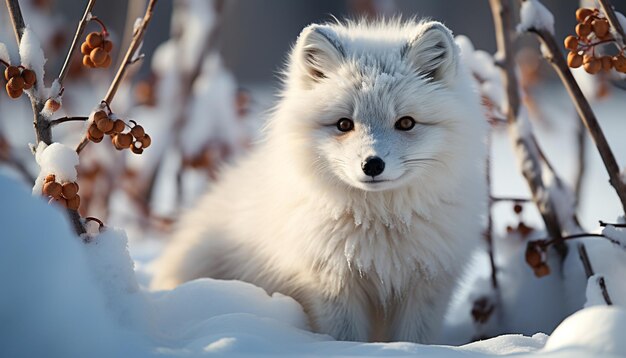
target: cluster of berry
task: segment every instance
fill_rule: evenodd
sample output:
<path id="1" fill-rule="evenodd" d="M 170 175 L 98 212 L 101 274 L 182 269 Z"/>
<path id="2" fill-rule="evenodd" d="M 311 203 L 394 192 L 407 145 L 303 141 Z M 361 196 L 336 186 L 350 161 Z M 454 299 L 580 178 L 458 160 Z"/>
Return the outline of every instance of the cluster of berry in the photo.
<path id="1" fill-rule="evenodd" d="M 525 254 L 525 258 L 527 263 L 533 270 L 536 277 L 541 277 L 546 276 L 550 274 L 550 268 L 547 264 L 545 260 L 546 256 L 545 250 L 541 248 L 542 241 L 532 241 L 528 243 L 527 248 Z"/>
<path id="2" fill-rule="evenodd" d="M 73 210 L 78 210 L 80 203 L 80 197 L 78 194 L 79 187 L 77 183 L 73 182 L 60 183 L 56 182 L 56 178 L 54 174 L 50 174 L 45 178 L 42 190 L 42 194 L 50 198 L 49 202 L 50 204 L 55 203 L 59 204 L 64 207 Z"/>
<path id="3" fill-rule="evenodd" d="M 605 55 L 596 57 L 595 46 L 605 43 L 610 42 L 614 40 L 610 32 L 610 24 L 606 18 L 602 15 L 598 9 L 580 8 L 576 12 L 576 18 L 578 22 L 575 29 L 577 36 L 571 35 L 565 38 L 564 42 L 565 48 L 570 51 L 567 58 L 568 66 L 572 68 L 578 68 L 582 66 L 587 73 L 595 74 L 601 71 L 609 71 L 613 68 L 619 72 L 626 73 L 626 59 L 623 48 L 616 56 Z"/>
<path id="4" fill-rule="evenodd" d="M 20 97 L 25 89 L 30 89 L 35 84 L 36 80 L 36 76 L 34 71 L 26 69 L 21 66 L 13 66 L 11 65 L 6 67 L 4 74 L 5 80 L 7 80 L 6 89 L 9 96 L 14 99 Z"/>
<path id="5" fill-rule="evenodd" d="M 123 133 L 127 125 L 122 119 L 112 119 L 103 109 L 93 114 L 93 121 L 90 125 L 87 132 L 87 138 L 91 141 L 97 143 L 101 142 L 105 135 L 110 135 L 112 143 L 117 150 L 129 149 L 136 154 L 141 154 L 145 148 L 149 147 L 151 143 L 151 138 L 145 131 L 142 126 L 138 125 L 132 120 L 133 126 L 128 133 Z"/>
<path id="6" fill-rule="evenodd" d="M 85 42 L 82 43 L 81 48 L 81 52 L 83 55 L 83 65 L 90 68 L 94 68 L 98 67 L 103 68 L 108 68 L 111 64 L 112 60 L 110 54 L 113 47 L 112 42 L 106 39 L 106 34 L 104 33 L 92 32 L 87 35 Z"/>

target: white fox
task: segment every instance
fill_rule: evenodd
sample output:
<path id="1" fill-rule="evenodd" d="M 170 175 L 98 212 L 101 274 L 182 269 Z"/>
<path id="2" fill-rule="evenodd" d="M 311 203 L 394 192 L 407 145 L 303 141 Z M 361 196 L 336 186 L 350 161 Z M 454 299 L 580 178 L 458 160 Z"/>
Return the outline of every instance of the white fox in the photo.
<path id="1" fill-rule="evenodd" d="M 431 342 L 436 337 L 453 290 L 474 247 L 479 245 L 485 205 L 485 144 L 486 122 L 471 77 L 460 62 L 460 54 L 449 30 L 439 22 L 391 21 L 314 25 L 304 28 L 291 52 L 280 101 L 269 119 L 264 141 L 236 165 L 225 169 L 220 180 L 194 210 L 184 216 L 174 241 L 157 262 L 153 288 L 166 289 L 199 277 L 243 280 L 262 287 L 269 293 L 279 292 L 293 297 L 302 304 L 313 330 L 342 340 Z"/>

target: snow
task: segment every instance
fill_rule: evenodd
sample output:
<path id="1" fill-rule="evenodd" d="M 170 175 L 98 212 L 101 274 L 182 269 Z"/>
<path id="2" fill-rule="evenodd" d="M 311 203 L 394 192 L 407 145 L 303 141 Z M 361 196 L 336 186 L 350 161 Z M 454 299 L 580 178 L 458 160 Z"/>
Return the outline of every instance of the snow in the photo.
<path id="1" fill-rule="evenodd" d="M 543 352 L 565 352 L 574 353 L 580 356 L 586 355 L 591 356 L 595 355 L 610 356 L 626 356 L 626 341 L 623 336 L 626 331 L 626 310 L 620 307 L 610 306 L 598 306 L 583 310 L 566 319 L 553 333 L 547 341 Z"/>
<path id="2" fill-rule="evenodd" d="M 626 228 L 621 227 L 617 227 L 613 225 L 607 225 L 602 231 L 603 235 L 613 240 L 618 245 L 623 249 L 626 249 Z"/>
<path id="3" fill-rule="evenodd" d="M 31 28 L 28 25 L 24 30 L 20 43 L 19 50 L 21 64 L 27 68 L 32 70 L 35 72 L 37 80 L 35 87 L 36 91 L 42 90 L 44 87 L 43 81 L 44 75 L 44 66 L 46 62 L 46 59 L 43 52 L 40 41 Z"/>
<path id="4" fill-rule="evenodd" d="M 624 354 L 624 342 L 620 335 L 626 328 L 624 309 L 595 307 L 584 310 L 562 323 L 551 337 L 538 333 L 531 336 L 505 335 L 457 347 L 440 345 L 429 346 L 404 342 L 380 343 L 338 342 L 327 336 L 309 332 L 306 317 L 300 306 L 291 298 L 278 294 L 270 296 L 261 289 L 245 282 L 201 279 L 186 283 L 171 291 L 150 292 L 138 285 L 123 230 L 108 228 L 84 242 L 73 235 L 70 226 L 60 210 L 29 194 L 25 187 L 6 177 L 0 175 L 0 190 L 5 201 L 14 204 L 0 206 L 0 213 L 6 230 L 14 234 L 0 240 L 0 282 L 4 288 L 0 300 L 0 349 L 3 356 L 92 357 L 163 357 L 176 356 L 197 357 L 209 354 L 236 356 L 292 356 L 299 355 L 332 357 L 365 356 L 479 357 L 496 355 L 507 356 L 542 352 L 542 356 L 562 356 L 559 352 L 584 352 L 590 357 L 599 354 Z M 594 327 L 591 333 L 579 327 Z"/>
<path id="5" fill-rule="evenodd" d="M 7 48 L 5 44 L 1 42 L 0 43 L 0 60 L 10 63 L 10 56 Z"/>
<path id="6" fill-rule="evenodd" d="M 36 149 L 35 156 L 36 161 L 40 168 L 39 174 L 33 188 L 33 195 L 40 195 L 43 186 L 45 177 L 50 174 L 55 174 L 57 182 L 61 183 L 70 182 L 76 182 L 77 178 L 77 174 L 76 167 L 79 163 L 79 158 L 77 153 L 70 147 L 57 142 L 53 143 L 49 146 L 41 141 Z"/>
<path id="7" fill-rule="evenodd" d="M 527 0 L 522 2 L 522 5 L 520 11 L 520 23 L 517 28 L 517 31 L 521 33 L 531 29 L 544 30 L 554 35 L 554 18 L 552 14 L 542 3 L 537 0 Z"/>

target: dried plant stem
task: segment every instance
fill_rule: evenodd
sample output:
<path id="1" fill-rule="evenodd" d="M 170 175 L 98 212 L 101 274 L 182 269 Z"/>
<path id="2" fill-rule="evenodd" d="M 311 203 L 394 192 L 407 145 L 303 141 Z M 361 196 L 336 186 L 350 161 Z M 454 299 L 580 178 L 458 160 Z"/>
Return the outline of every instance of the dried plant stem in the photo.
<path id="1" fill-rule="evenodd" d="M 31 104 L 34 116 L 34 126 L 37 143 L 43 142 L 48 145 L 52 143 L 52 136 L 50 122 L 41 113 L 44 106 L 44 101 L 33 96 L 31 98 Z M 26 26 L 23 18 L 18 0 L 6 0 L 7 5 L 11 18 L 18 46 L 19 46 Z M 81 235 L 86 232 L 80 220 L 80 216 L 77 211 L 68 209 L 67 212 L 71 222 L 77 235 Z"/>
<path id="2" fill-rule="evenodd" d="M 561 52 L 553 35 L 547 31 L 533 28 L 528 31 L 537 35 L 547 52 L 544 51 L 547 60 L 551 63 L 567 90 L 572 100 L 581 119 L 585 125 L 593 140 L 601 157 L 609 176 L 609 182 L 614 188 L 621 202 L 624 213 L 626 213 L 626 185 L 621 180 L 619 167 L 614 155 L 589 103 L 585 97 L 573 76 Z"/>
<path id="3" fill-rule="evenodd" d="M 578 249 L 579 255 L 585 271 L 586 275 L 588 279 L 595 274 L 592 267 L 591 263 L 584 244 L 578 244 Z M 605 282 L 604 277 L 600 276 L 597 282 L 599 286 L 604 300 L 607 305 L 611 305 L 613 304 L 608 292 Z"/>
<path id="4" fill-rule="evenodd" d="M 495 259 L 493 239 L 493 219 L 492 210 L 494 202 L 493 197 L 491 194 L 492 190 L 491 169 L 492 162 L 491 158 L 492 140 L 492 134 L 490 130 L 487 139 L 487 143 L 488 153 L 486 163 L 486 179 L 488 191 L 487 226 L 485 230 L 484 236 L 487 246 L 487 252 L 489 257 L 491 272 L 491 280 L 492 288 L 497 291 L 499 287 L 497 277 L 497 267 L 495 263 Z"/>
<path id="5" fill-rule="evenodd" d="M 512 34 L 514 28 L 509 0 L 489 0 L 494 22 L 498 52 L 498 64 L 500 68 L 507 97 L 507 121 L 509 125 L 509 134 L 520 160 L 525 165 L 521 165 L 522 173 L 529 186 L 534 201 L 537 205 L 549 235 L 559 242 L 554 246 L 563 258 L 568 250 L 561 239 L 562 233 L 561 225 L 555 212 L 556 206 L 551 197 L 542 198 L 541 194 L 547 192 L 542 176 L 542 164 L 538 146 L 533 134 L 521 135 L 518 126 L 518 117 L 521 104 L 518 83 L 515 71 L 515 65 Z"/>
<path id="6" fill-rule="evenodd" d="M 65 60 L 58 78 L 59 83 L 62 84 L 69 69 L 71 61 L 71 58 L 75 50 L 78 45 L 80 39 L 88 22 L 88 18 L 94 6 L 95 6 L 96 0 L 89 0 L 82 18 L 79 23 L 76 31 L 71 45 L 67 53 Z"/>
<path id="7" fill-rule="evenodd" d="M 579 120 L 576 130 L 577 156 L 577 169 L 574 182 L 574 190 L 575 194 L 576 206 L 579 207 L 580 205 L 582 194 L 582 189 L 584 181 L 584 178 L 587 166 L 586 152 L 587 144 L 586 134 L 583 122 Z"/>
<path id="8" fill-rule="evenodd" d="M 133 58 L 143 39 L 147 27 L 150 22 L 157 0 L 150 0 L 146 9 L 146 11 L 141 23 L 135 32 L 125 56 L 103 100 L 109 106 L 113 100 L 119 86 L 124 78 L 129 66 L 133 64 Z M 80 153 L 89 142 L 86 134 L 76 148 L 76 152 Z"/>
<path id="9" fill-rule="evenodd" d="M 49 122 L 50 126 L 55 126 L 64 123 L 68 122 L 77 121 L 83 122 L 88 120 L 90 118 L 88 117 L 62 117 L 64 118 L 60 118 L 53 120 L 52 120 Z"/>
<path id="10" fill-rule="evenodd" d="M 598 4 L 599 3 L 608 20 L 611 27 L 615 30 L 617 35 L 618 35 L 616 39 L 621 45 L 626 46 L 626 34 L 618 19 L 616 15 L 613 7 L 609 0 L 598 0 Z"/>

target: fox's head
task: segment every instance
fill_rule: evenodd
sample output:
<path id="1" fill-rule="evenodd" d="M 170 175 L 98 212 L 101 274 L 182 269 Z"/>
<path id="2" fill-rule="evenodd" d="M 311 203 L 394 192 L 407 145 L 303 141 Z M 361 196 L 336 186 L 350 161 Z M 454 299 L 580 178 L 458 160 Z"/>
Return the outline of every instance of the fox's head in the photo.
<path id="1" fill-rule="evenodd" d="M 291 54 L 282 101 L 278 109 L 280 118 L 276 124 L 282 136 L 289 138 L 290 150 L 298 153 L 298 158 L 306 158 L 305 166 L 312 170 L 314 175 L 329 181 L 368 191 L 384 191 L 424 181 L 429 178 L 445 181 L 448 175 L 461 175 L 455 171 L 456 161 L 468 156 L 468 136 L 474 143 L 483 129 L 472 129 L 472 126 L 483 126 L 476 117 L 477 98 L 466 85 L 458 85 L 466 77 L 459 67 L 459 51 L 449 30 L 439 22 L 382 22 L 372 23 L 357 23 L 321 25 L 311 25 L 303 30 Z"/>

